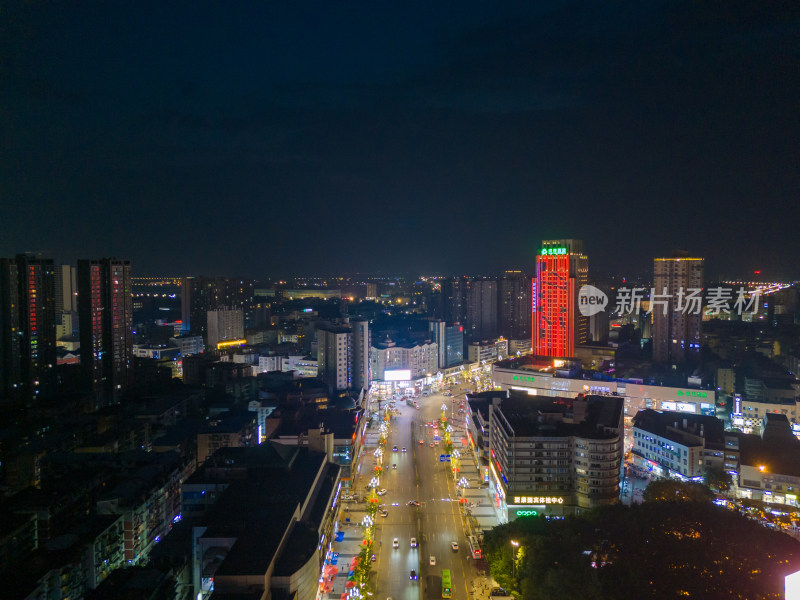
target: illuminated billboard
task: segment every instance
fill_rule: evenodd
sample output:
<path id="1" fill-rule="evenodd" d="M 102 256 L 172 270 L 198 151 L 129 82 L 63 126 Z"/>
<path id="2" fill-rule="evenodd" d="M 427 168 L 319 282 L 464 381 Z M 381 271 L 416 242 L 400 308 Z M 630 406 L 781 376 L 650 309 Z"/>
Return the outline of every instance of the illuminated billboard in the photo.
<path id="1" fill-rule="evenodd" d="M 411 370 L 385 370 L 384 373 L 384 381 L 411 381 Z"/>

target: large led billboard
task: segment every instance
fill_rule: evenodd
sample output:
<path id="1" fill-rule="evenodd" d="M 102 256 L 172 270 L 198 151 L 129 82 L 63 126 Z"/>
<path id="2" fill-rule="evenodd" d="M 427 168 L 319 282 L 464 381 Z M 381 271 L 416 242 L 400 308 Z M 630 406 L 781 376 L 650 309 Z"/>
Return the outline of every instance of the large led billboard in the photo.
<path id="1" fill-rule="evenodd" d="M 411 381 L 411 370 L 385 370 L 384 373 L 384 381 Z"/>

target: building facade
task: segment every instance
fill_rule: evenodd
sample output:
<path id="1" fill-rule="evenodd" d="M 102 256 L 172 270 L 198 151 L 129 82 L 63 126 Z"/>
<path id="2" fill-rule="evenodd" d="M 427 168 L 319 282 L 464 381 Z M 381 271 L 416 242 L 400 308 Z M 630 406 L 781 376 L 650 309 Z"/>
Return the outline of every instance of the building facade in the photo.
<path id="1" fill-rule="evenodd" d="M 207 324 L 207 335 L 209 347 L 215 348 L 222 342 L 231 342 L 244 339 L 244 319 L 242 310 L 238 309 L 222 309 L 208 311 L 206 320 Z"/>
<path id="2" fill-rule="evenodd" d="M 530 278 L 520 271 L 506 271 L 499 281 L 499 297 L 498 301 L 499 319 L 499 334 L 509 339 L 531 338 L 531 314 L 532 310 L 531 295 L 532 287 Z"/>
<path id="3" fill-rule="evenodd" d="M 670 363 L 681 363 L 699 358 L 700 350 L 700 332 L 702 317 L 701 304 L 693 304 L 691 297 L 701 297 L 704 283 L 704 259 L 690 257 L 685 253 L 668 258 L 654 258 L 654 292 L 651 296 L 653 347 L 653 358 L 655 362 Z"/>
<path id="4" fill-rule="evenodd" d="M 543 514 L 560 516 L 618 501 L 621 462 L 623 455 L 623 435 L 622 402 L 620 398 L 597 396 L 579 396 L 575 398 L 530 398 L 520 394 L 491 392 L 494 396 L 489 407 L 489 454 L 495 505 L 506 512 L 509 520 L 524 516 Z"/>
<path id="5" fill-rule="evenodd" d="M 545 240 L 537 257 L 533 293 L 532 318 L 533 326 L 532 345 L 535 354 L 543 356 L 560 357 L 573 357 L 576 344 L 585 344 L 588 339 L 588 318 L 581 315 L 578 309 L 578 295 L 581 287 L 587 283 L 588 275 L 588 258 L 583 254 L 582 241 L 573 239 Z"/>
<path id="6" fill-rule="evenodd" d="M 113 398 L 132 383 L 132 311 L 131 266 L 129 261 L 112 258 L 94 260 L 79 260 L 77 272 L 79 295 L 80 345 L 81 363 L 91 383 L 93 391 L 108 398 Z"/>
<path id="7" fill-rule="evenodd" d="M 498 334 L 498 282 L 493 279 L 473 279 L 468 285 L 466 300 L 466 312 L 465 316 L 466 336 L 473 341 L 478 341 L 495 339 Z"/>

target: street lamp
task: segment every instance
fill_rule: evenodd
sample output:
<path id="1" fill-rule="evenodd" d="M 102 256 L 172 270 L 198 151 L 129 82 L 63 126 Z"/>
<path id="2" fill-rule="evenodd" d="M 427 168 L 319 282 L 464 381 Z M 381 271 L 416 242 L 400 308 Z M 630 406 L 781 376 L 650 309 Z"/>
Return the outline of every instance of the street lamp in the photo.
<path id="1" fill-rule="evenodd" d="M 516 580 L 515 579 L 515 568 L 517 548 L 521 545 L 516 540 L 511 540 L 510 542 L 513 548 L 512 553 L 512 579 Z"/>

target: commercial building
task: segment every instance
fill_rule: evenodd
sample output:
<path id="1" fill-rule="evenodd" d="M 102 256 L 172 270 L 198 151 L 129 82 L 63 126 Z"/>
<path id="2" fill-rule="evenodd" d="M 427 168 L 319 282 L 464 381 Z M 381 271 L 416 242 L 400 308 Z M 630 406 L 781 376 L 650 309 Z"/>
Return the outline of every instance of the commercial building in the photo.
<path id="1" fill-rule="evenodd" d="M 470 281 L 467 288 L 466 301 L 466 311 L 464 323 L 466 330 L 466 337 L 474 341 L 488 340 L 496 338 L 498 334 L 498 284 L 496 280 L 479 278 Z"/>
<path id="2" fill-rule="evenodd" d="M 644 383 L 644 379 L 618 379 L 603 373 L 586 373 L 581 370 L 581 362 L 532 356 L 525 356 L 518 358 L 514 357 L 492 364 L 493 384 L 503 390 L 514 390 L 523 391 L 532 396 L 573 396 L 579 394 L 603 394 L 621 397 L 624 401 L 623 411 L 626 419 L 632 418 L 638 411 L 643 409 L 670 410 L 691 414 L 715 415 L 716 392 L 711 389 L 666 386 Z"/>
<path id="3" fill-rule="evenodd" d="M 250 311 L 255 309 L 253 280 L 240 278 L 218 277 L 187 277 L 182 280 L 181 293 L 181 300 L 182 324 L 185 331 L 190 331 L 195 335 L 202 335 L 208 342 L 208 312 L 226 309 L 242 309 L 245 320 L 250 316 Z"/>
<path id="4" fill-rule="evenodd" d="M 690 299 L 701 297 L 704 283 L 704 259 L 690 257 L 685 253 L 675 253 L 671 258 L 654 258 L 654 293 L 649 300 L 652 314 L 653 352 L 654 361 L 674 364 L 698 359 L 700 351 L 700 331 L 702 316 L 701 301 Z"/>
<path id="5" fill-rule="evenodd" d="M 302 448 L 265 443 L 255 448 L 223 448 L 182 485 L 182 512 L 184 519 L 191 518 L 191 533 L 185 536 L 183 555 L 192 565 L 192 598 L 203 600 L 211 597 L 274 598 L 315 598 L 318 589 L 323 561 L 330 548 L 335 528 L 335 516 L 340 486 L 338 466 L 328 462 L 326 454 Z M 174 535 L 183 540 L 180 530 Z"/>
<path id="6" fill-rule="evenodd" d="M 713 468 L 735 473 L 738 469 L 738 440 L 735 434 L 726 435 L 722 421 L 712 416 L 670 411 L 661 412 L 650 409 L 645 409 L 637 413 L 633 420 L 633 434 L 632 463 L 635 468 L 651 476 L 687 480 L 702 481 L 709 469 Z"/>
<path id="7" fill-rule="evenodd" d="M 94 260 L 79 260 L 77 274 L 79 294 L 78 305 L 80 318 L 81 364 L 92 384 L 93 391 L 107 400 L 113 399 L 132 383 L 132 315 L 131 266 L 129 261 L 112 258 Z"/>
<path id="8" fill-rule="evenodd" d="M 501 360 L 509 356 L 509 347 L 508 340 L 502 338 L 492 342 L 483 342 L 473 343 L 468 346 L 467 360 L 472 363 L 485 361 L 487 362 Z"/>
<path id="9" fill-rule="evenodd" d="M 208 344 L 210 348 L 217 348 L 227 346 L 226 342 L 233 344 L 239 342 L 244 343 L 244 321 L 242 309 L 221 309 L 207 312 L 207 331 Z"/>
<path id="10" fill-rule="evenodd" d="M 506 511 L 508 520 L 535 514 L 564 515 L 618 501 L 621 462 L 623 455 L 623 424 L 622 399 L 608 396 L 579 396 L 575 398 L 534 398 L 515 392 L 487 392 L 491 397 L 489 412 L 489 444 L 491 483 L 496 507 Z"/>
<path id="11" fill-rule="evenodd" d="M 520 271 L 505 271 L 503 276 L 499 281 L 499 295 L 498 304 L 499 316 L 498 320 L 499 326 L 499 335 L 512 339 L 531 338 L 531 319 L 532 303 L 531 299 L 532 285 L 531 278 Z"/>
<path id="12" fill-rule="evenodd" d="M 799 506 L 798 501 L 800 494 L 800 441 L 793 435 L 787 416 L 780 414 L 768 414 L 763 420 L 759 429 L 754 434 L 739 434 L 740 467 L 736 480 L 736 486 L 737 497 L 760 500 L 772 503 Z"/>
<path id="13" fill-rule="evenodd" d="M 581 287 L 587 283 L 588 273 L 588 258 L 583 254 L 582 241 L 573 239 L 545 240 L 537 257 L 533 293 L 532 319 L 533 325 L 532 345 L 535 355 L 557 357 L 573 357 L 576 344 L 585 344 L 588 339 L 588 317 L 582 316 L 578 309 L 578 295 Z"/>
<path id="14" fill-rule="evenodd" d="M 373 378 L 380 381 L 412 381 L 438 373 L 438 345 L 434 343 L 416 344 L 403 346 L 389 340 L 380 343 L 378 347 L 372 346 L 371 351 L 371 366 Z"/>

